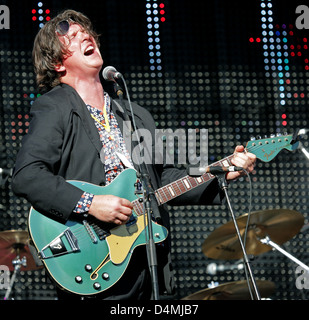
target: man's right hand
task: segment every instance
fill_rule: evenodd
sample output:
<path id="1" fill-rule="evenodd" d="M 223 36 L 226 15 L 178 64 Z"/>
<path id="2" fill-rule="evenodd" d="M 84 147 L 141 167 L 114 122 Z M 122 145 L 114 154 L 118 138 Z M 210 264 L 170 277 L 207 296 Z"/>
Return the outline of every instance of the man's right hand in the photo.
<path id="1" fill-rule="evenodd" d="M 89 213 L 99 220 L 109 223 L 113 223 L 119 225 L 125 224 L 129 220 L 132 213 L 133 205 L 129 200 L 112 195 L 95 195 L 90 206 Z"/>

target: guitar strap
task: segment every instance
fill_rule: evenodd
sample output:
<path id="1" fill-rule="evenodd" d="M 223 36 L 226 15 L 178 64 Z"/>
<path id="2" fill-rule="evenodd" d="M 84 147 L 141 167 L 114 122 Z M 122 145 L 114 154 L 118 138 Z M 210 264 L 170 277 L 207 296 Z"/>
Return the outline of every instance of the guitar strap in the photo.
<path id="1" fill-rule="evenodd" d="M 123 116 L 124 120 L 123 125 L 123 132 L 122 132 L 124 139 L 124 143 L 126 147 L 130 154 L 131 156 L 131 154 L 130 150 L 131 144 L 130 142 L 128 147 L 128 140 L 129 138 L 131 143 L 132 142 L 131 138 L 133 133 L 131 123 L 127 110 L 122 107 L 117 101 L 113 100 L 112 100 L 115 105 L 116 105 L 120 112 Z M 135 169 L 131 162 L 123 154 L 119 152 L 115 152 L 120 160 L 126 168 L 131 168 Z M 115 114 L 117 113 L 113 110 Z M 119 121 L 118 124 L 119 126 Z"/>
<path id="2" fill-rule="evenodd" d="M 123 164 L 126 168 L 130 168 L 134 169 L 133 165 L 130 162 L 122 153 L 118 152 L 116 152 L 116 156 L 117 155 L 119 159 Z"/>

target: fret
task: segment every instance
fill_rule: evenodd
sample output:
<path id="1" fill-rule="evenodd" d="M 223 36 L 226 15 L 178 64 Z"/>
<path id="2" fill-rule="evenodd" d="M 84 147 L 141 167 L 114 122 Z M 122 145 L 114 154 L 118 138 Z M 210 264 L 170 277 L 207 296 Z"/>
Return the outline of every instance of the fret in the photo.
<path id="1" fill-rule="evenodd" d="M 188 176 L 187 175 L 187 179 L 190 183 L 192 188 L 195 188 L 198 184 L 194 177 Z"/>
<path id="2" fill-rule="evenodd" d="M 185 183 L 185 179 L 180 179 L 179 182 L 181 185 L 181 193 L 185 193 L 188 189 L 186 184 Z"/>
<path id="3" fill-rule="evenodd" d="M 186 177 L 182 179 L 183 184 L 187 190 L 190 190 L 191 188 L 187 178 Z"/>
<path id="4" fill-rule="evenodd" d="M 143 214 L 143 207 L 141 201 L 140 203 L 138 199 L 137 199 L 132 202 L 133 204 L 134 209 L 135 213 L 139 216 Z"/>
<path id="5" fill-rule="evenodd" d="M 232 166 L 233 165 L 231 161 L 231 160 L 233 156 L 233 155 L 226 158 L 230 166 Z"/>
<path id="6" fill-rule="evenodd" d="M 234 155 L 231 155 L 227 157 L 216 162 L 211 165 L 212 166 L 230 166 L 234 164 L 231 163 L 231 159 L 232 159 Z"/>
<path id="7" fill-rule="evenodd" d="M 160 196 L 163 202 L 161 203 L 166 203 L 169 199 L 167 196 L 165 191 L 164 190 L 165 188 L 163 187 L 159 189 L 156 191 L 160 193 Z"/>
<path id="8" fill-rule="evenodd" d="M 172 196 L 173 197 L 175 197 L 175 193 L 173 188 L 172 188 L 170 184 L 167 188 L 170 193 Z"/>
<path id="9" fill-rule="evenodd" d="M 227 159 L 223 159 L 221 162 L 223 167 L 229 167 L 230 165 Z"/>
<path id="10" fill-rule="evenodd" d="M 168 200 L 173 199 L 172 195 L 169 190 L 168 187 L 169 185 L 165 186 L 164 186 L 162 190 L 164 191 L 164 196 L 166 197 L 167 201 L 170 201 Z"/>
<path id="11" fill-rule="evenodd" d="M 203 182 L 203 178 L 202 177 L 204 176 L 200 176 L 200 177 L 195 178 L 198 183 L 198 184 L 202 184 Z"/>
<path id="12" fill-rule="evenodd" d="M 157 200 L 157 201 L 159 204 L 163 204 L 164 202 L 160 194 L 160 191 L 158 190 L 156 191 L 155 192 L 155 196 Z"/>
<path id="13" fill-rule="evenodd" d="M 179 191 L 176 193 L 177 195 L 178 196 L 182 194 L 183 192 L 181 188 L 181 186 L 179 186 L 179 182 L 181 182 L 181 180 L 176 180 L 178 181 L 175 181 L 174 185 L 177 187 Z"/>

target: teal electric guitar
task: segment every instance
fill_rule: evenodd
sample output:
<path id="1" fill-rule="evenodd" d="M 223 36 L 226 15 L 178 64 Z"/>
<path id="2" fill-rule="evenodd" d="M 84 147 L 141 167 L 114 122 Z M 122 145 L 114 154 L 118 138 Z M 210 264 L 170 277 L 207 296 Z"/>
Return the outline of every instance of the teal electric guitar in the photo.
<path id="1" fill-rule="evenodd" d="M 128 199 L 134 206 L 133 213 L 126 225 L 118 226 L 101 222 L 92 217 L 83 221 L 77 221 L 69 220 L 64 224 L 51 219 L 31 208 L 29 215 L 29 228 L 30 236 L 37 250 L 39 256 L 50 275 L 60 287 L 70 292 L 82 295 L 92 295 L 100 293 L 114 285 L 123 275 L 129 263 L 133 252 L 136 247 L 147 244 L 148 235 L 147 220 L 143 208 L 143 202 L 140 202 L 140 195 L 136 195 L 136 186 L 137 178 L 135 169 L 126 169 L 110 184 L 104 187 L 97 186 L 89 183 L 78 181 L 67 181 L 82 190 L 97 195 L 105 195 L 110 194 Z M 299 142 L 293 141 L 292 135 L 285 135 L 249 141 L 246 146 L 246 150 L 256 155 L 258 159 L 266 162 L 271 161 L 283 148 L 291 151 L 297 148 Z M 206 173 L 198 177 L 186 176 L 155 191 L 157 202 L 161 205 L 178 196 L 214 178 L 212 174 Z M 166 228 L 156 223 L 151 221 L 155 244 L 163 241 L 169 236 Z M 211 165 L 213 166 L 231 166 L 232 155 Z"/>

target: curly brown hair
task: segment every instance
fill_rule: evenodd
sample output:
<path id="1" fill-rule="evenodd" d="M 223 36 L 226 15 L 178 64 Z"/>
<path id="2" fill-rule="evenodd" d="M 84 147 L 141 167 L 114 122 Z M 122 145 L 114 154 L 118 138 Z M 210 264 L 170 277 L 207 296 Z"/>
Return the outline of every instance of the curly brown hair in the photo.
<path id="1" fill-rule="evenodd" d="M 55 70 L 55 66 L 62 63 L 65 55 L 69 53 L 68 48 L 59 39 L 56 33 L 57 24 L 61 21 L 66 20 L 71 20 L 79 25 L 90 35 L 94 38 L 99 48 L 99 36 L 93 29 L 92 24 L 88 17 L 81 13 L 73 10 L 65 10 L 54 18 L 47 22 L 35 37 L 32 55 L 37 84 L 40 92 L 44 92 L 48 91 L 60 83 L 61 74 Z"/>

